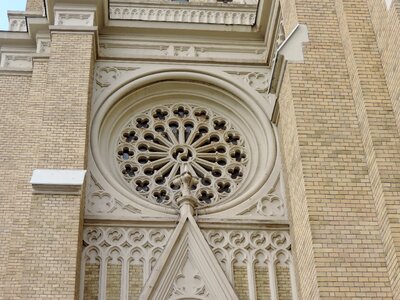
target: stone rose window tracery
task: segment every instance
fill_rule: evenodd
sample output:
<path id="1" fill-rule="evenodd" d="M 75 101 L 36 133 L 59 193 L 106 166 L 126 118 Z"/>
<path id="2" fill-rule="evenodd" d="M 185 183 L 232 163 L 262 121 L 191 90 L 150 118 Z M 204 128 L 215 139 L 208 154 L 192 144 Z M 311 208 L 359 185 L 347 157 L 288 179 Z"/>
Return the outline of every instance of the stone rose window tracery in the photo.
<path id="1" fill-rule="evenodd" d="M 198 200 L 200 205 L 210 205 L 224 201 L 234 194 L 247 172 L 248 153 L 243 135 L 235 129 L 228 119 L 207 108 L 194 105 L 180 104 L 158 106 L 136 115 L 129 121 L 120 133 L 115 153 L 116 160 L 122 177 L 136 195 L 154 203 L 168 206 L 173 204 L 173 200 L 180 196 L 180 188 L 175 179 L 186 170 L 198 179 L 192 187 L 193 194 Z"/>

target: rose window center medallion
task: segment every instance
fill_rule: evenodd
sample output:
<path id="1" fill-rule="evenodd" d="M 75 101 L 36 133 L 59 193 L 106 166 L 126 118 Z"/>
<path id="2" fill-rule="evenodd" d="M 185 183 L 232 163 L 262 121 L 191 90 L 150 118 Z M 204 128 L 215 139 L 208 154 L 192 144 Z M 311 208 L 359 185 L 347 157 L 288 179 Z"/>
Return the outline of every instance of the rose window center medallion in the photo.
<path id="1" fill-rule="evenodd" d="M 131 189 L 137 196 L 157 204 L 170 205 L 181 195 L 179 186 L 174 183 L 177 177 L 187 171 L 197 178 L 196 184 L 191 187 L 193 195 L 198 199 L 200 205 L 210 205 L 221 202 L 233 195 L 240 185 L 247 171 L 248 151 L 243 137 L 232 125 L 228 120 L 207 108 L 191 105 L 182 104 L 159 106 L 145 111 L 131 118 L 119 135 L 116 153 L 116 160 L 119 167 L 120 173 Z"/>

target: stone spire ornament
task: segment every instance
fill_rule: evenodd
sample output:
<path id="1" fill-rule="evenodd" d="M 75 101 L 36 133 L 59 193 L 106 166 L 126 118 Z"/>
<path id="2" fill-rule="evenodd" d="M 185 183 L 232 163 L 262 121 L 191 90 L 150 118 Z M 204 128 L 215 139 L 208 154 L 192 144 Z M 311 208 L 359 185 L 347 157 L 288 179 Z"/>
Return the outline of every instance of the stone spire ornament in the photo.
<path id="1" fill-rule="evenodd" d="M 183 170 L 182 174 L 177 177 L 172 184 L 179 185 L 182 195 L 176 199 L 176 203 L 179 208 L 182 216 L 188 213 L 191 215 L 194 215 L 194 208 L 198 205 L 198 201 L 192 193 L 192 187 L 198 183 L 198 178 L 192 175 L 189 169 L 187 164 L 183 165 Z"/>

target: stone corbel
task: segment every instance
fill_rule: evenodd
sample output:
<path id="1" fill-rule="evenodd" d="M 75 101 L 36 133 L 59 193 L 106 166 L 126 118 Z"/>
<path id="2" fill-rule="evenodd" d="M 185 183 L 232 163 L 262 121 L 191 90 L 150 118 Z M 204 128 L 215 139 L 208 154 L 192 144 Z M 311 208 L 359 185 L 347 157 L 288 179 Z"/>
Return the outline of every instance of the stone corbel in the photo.
<path id="1" fill-rule="evenodd" d="M 86 170 L 68 170 L 46 169 L 37 169 L 33 171 L 30 183 L 32 184 L 33 192 L 35 194 L 57 194 L 76 195 L 80 195 L 85 178 Z"/>
<path id="2" fill-rule="evenodd" d="M 269 89 L 268 93 L 272 95 L 273 102 L 274 107 L 272 116 L 271 120 L 275 123 L 279 114 L 278 98 L 284 73 L 288 62 L 293 62 L 300 63 L 304 62 L 303 48 L 303 44 L 309 41 L 308 36 L 308 30 L 306 25 L 302 24 L 298 24 L 294 29 L 282 43 L 277 50 L 272 70 Z"/>

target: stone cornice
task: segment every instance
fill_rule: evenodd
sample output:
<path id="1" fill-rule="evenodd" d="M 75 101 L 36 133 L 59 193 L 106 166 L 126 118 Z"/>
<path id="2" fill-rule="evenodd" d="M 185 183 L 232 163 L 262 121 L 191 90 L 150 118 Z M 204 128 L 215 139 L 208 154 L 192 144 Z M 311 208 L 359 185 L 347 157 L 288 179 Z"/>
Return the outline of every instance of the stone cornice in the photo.
<path id="1" fill-rule="evenodd" d="M 257 9 L 257 4 L 235 4 L 213 3 L 191 2 L 185 3 L 174 2 L 158 3 L 138 3 L 122 1 L 110 1 L 110 19 L 151 21 L 168 22 L 199 23 L 233 25 L 231 24 L 244 25 L 253 25 L 255 21 Z"/>
<path id="2" fill-rule="evenodd" d="M 127 41 L 116 39 L 100 39 L 100 46 L 99 53 L 101 57 L 106 58 L 119 57 L 127 59 L 156 60 L 208 61 L 219 62 L 233 61 L 239 64 L 261 64 L 265 63 L 266 55 L 266 51 L 265 47 L 262 43 L 233 45 L 225 44 L 189 43 L 169 43 L 165 41 L 153 42 L 145 40 L 135 39 Z"/>
<path id="3" fill-rule="evenodd" d="M 46 17 L 41 16 L 36 13 L 28 13 L 14 12 L 10 14 L 21 22 L 25 19 L 27 31 L 0 32 L 0 53 L 12 54 L 13 51 L 5 51 L 4 47 L 20 49 L 16 52 L 49 53 L 51 32 L 76 33 L 94 32 L 96 36 L 97 56 L 101 58 L 148 60 L 198 61 L 222 63 L 227 62 L 227 57 L 239 64 L 262 64 L 269 65 L 275 32 L 275 22 L 267 22 L 271 18 L 276 18 L 276 2 L 272 1 L 260 0 L 258 13 L 253 15 L 256 26 L 242 25 L 223 25 L 231 22 L 235 23 L 233 15 L 226 14 L 222 16 L 222 12 L 240 8 L 244 14 L 249 7 L 255 8 L 255 4 L 213 3 L 197 3 L 199 2 L 158 4 L 172 8 L 182 6 L 203 9 L 211 9 L 217 18 L 213 20 L 214 24 L 209 24 L 209 20 L 195 20 L 191 23 L 183 23 L 185 19 L 181 19 L 176 22 L 153 22 L 152 16 L 148 21 L 127 19 L 115 20 L 109 18 L 109 9 L 105 1 L 99 0 L 66 1 L 60 0 L 46 0 Z M 119 0 L 111 3 L 131 6 L 140 5 L 144 6 L 146 2 L 137 2 Z M 149 12 L 155 4 L 153 0 L 146 8 Z M 16 30 L 24 25 L 15 22 Z M 214 18 L 213 14 L 207 14 L 207 18 Z M 223 7 L 225 11 L 217 11 Z M 195 13 L 190 16 L 197 18 Z"/>

